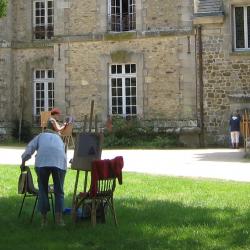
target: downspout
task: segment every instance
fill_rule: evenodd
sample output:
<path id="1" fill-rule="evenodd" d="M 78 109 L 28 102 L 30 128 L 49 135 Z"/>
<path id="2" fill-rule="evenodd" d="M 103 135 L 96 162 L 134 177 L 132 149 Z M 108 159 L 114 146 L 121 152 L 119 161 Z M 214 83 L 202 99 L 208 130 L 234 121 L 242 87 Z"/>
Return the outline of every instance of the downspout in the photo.
<path id="1" fill-rule="evenodd" d="M 199 101 L 200 115 L 200 130 L 201 128 L 200 137 L 200 147 L 204 147 L 205 143 L 204 142 L 204 102 L 203 97 L 204 93 L 203 74 L 203 53 L 202 34 L 202 26 L 200 25 L 199 24 L 197 28 L 198 38 L 199 51 L 198 64 L 198 69 L 199 87 L 199 97 L 200 103 Z"/>

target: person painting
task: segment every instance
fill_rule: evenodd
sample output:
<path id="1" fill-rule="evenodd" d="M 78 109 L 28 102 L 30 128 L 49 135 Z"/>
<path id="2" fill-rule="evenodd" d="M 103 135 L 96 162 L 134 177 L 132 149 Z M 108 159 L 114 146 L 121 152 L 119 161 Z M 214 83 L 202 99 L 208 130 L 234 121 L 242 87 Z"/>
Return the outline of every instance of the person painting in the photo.
<path id="1" fill-rule="evenodd" d="M 58 122 L 58 121 L 60 117 L 61 113 L 60 109 L 56 108 L 53 108 L 51 111 L 51 116 L 48 120 L 47 129 L 49 129 L 55 131 L 60 134 L 61 134 L 62 130 L 64 130 L 67 125 L 67 123 L 63 123 L 65 124 L 61 126 Z"/>
<path id="2" fill-rule="evenodd" d="M 47 223 L 47 213 L 50 209 L 49 201 L 48 196 L 48 184 L 50 175 L 52 175 L 54 185 L 55 205 L 56 224 L 60 226 L 65 226 L 62 216 L 63 209 L 64 203 L 64 181 L 67 167 L 67 163 L 66 156 L 64 148 L 64 144 L 59 134 L 50 130 L 44 130 L 46 131 L 38 135 L 32 140 L 30 141 L 21 157 L 22 159 L 21 169 L 25 167 L 25 162 L 30 159 L 34 152 L 37 151 L 35 162 L 35 170 L 37 174 L 38 178 L 38 185 L 39 189 L 38 196 L 38 208 L 40 212 L 42 217 L 41 226 L 45 226 Z"/>
<path id="3" fill-rule="evenodd" d="M 230 118 L 229 124 L 230 128 L 231 140 L 232 148 L 234 148 L 238 149 L 239 148 L 239 144 L 240 128 L 240 120 L 241 120 L 240 116 L 237 112 L 233 112 L 232 116 Z"/>

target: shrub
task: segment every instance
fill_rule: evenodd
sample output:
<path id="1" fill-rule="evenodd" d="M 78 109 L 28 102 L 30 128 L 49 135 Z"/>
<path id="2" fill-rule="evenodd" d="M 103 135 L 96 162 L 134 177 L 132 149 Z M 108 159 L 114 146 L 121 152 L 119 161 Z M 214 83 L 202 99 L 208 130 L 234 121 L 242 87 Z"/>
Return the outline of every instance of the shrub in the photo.
<path id="1" fill-rule="evenodd" d="M 169 134 L 161 132 L 155 132 L 153 127 L 147 125 L 142 121 L 138 119 L 134 118 L 128 120 L 121 117 L 116 116 L 112 118 L 112 132 L 105 131 L 104 136 L 105 136 L 104 141 L 104 148 L 122 148 L 131 147 L 154 148 L 166 148 L 179 146 L 179 140 L 177 134 Z"/>
<path id="2" fill-rule="evenodd" d="M 23 120 L 21 126 L 21 136 L 20 138 L 22 142 L 28 142 L 32 139 L 31 124 L 28 122 Z M 14 122 L 14 126 L 12 132 L 12 136 L 17 140 L 19 140 L 19 120 L 15 120 Z"/>

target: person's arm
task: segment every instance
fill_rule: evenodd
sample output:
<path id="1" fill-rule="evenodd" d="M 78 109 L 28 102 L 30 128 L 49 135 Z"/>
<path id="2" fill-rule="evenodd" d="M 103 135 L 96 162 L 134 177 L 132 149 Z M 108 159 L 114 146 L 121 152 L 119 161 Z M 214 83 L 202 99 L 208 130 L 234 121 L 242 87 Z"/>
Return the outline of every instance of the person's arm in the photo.
<path id="1" fill-rule="evenodd" d="M 66 124 L 65 124 L 62 126 L 61 127 L 57 121 L 53 119 L 54 120 L 51 120 L 52 125 L 55 131 L 58 132 L 62 131 L 66 126 Z"/>
<path id="2" fill-rule="evenodd" d="M 30 159 L 33 154 L 38 148 L 38 143 L 39 135 L 37 136 L 31 141 L 30 141 L 21 157 L 22 158 L 22 162 L 21 166 L 24 166 L 26 161 Z"/>

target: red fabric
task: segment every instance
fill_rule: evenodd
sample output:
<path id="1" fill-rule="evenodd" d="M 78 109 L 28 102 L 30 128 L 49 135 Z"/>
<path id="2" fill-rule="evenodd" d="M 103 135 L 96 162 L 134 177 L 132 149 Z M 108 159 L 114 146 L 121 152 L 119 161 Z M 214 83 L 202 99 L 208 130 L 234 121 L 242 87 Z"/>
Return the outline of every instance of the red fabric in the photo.
<path id="1" fill-rule="evenodd" d="M 91 196 L 95 196 L 98 190 L 97 189 L 97 184 L 98 180 L 103 180 L 114 177 L 118 179 L 119 184 L 122 184 L 122 169 L 124 164 L 122 156 L 118 156 L 111 160 L 107 159 L 103 160 L 96 160 L 92 162 L 91 181 L 91 191 L 90 189 Z"/>

